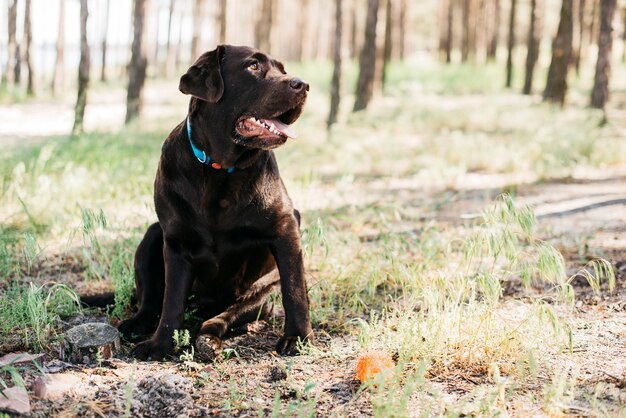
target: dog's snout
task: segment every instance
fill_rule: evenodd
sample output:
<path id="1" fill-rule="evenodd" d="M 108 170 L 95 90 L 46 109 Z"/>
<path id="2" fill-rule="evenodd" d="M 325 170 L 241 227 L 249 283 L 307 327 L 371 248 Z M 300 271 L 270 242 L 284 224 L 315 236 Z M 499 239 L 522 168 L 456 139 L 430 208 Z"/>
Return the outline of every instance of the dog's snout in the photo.
<path id="1" fill-rule="evenodd" d="M 309 91 L 309 84 L 304 81 L 304 80 L 297 78 L 292 78 L 289 83 L 289 86 L 293 89 L 297 91 L 301 91 L 304 90 Z"/>

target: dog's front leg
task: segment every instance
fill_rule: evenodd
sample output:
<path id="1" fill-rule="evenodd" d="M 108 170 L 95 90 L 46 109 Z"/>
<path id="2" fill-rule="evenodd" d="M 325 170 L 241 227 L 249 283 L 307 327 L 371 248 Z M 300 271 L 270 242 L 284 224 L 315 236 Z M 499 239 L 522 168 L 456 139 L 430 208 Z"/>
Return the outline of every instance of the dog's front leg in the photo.
<path id="1" fill-rule="evenodd" d="M 294 216 L 288 223 L 280 235 L 273 243 L 271 248 L 279 271 L 282 297 L 285 314 L 285 323 L 284 334 L 279 340 L 276 346 L 276 351 L 282 354 L 294 354 L 298 352 L 297 345 L 298 341 L 313 340 L 313 334 L 310 322 L 308 296 L 304 272 L 303 256 L 297 222 Z"/>
<path id="2" fill-rule="evenodd" d="M 171 353 L 173 349 L 173 334 L 175 329 L 181 329 L 184 317 L 184 307 L 192 280 L 192 265 L 184 256 L 177 244 L 166 238 L 164 242 L 163 252 L 165 267 L 165 286 L 162 313 L 157 329 L 152 337 L 136 346 L 133 353 L 137 358 L 144 359 L 160 360 L 166 355 Z"/>

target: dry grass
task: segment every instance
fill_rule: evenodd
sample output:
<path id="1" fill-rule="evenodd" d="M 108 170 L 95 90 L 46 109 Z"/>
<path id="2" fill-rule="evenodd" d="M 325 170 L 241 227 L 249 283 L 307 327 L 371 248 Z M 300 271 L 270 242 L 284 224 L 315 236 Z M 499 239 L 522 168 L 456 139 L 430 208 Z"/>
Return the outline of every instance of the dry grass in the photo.
<path id="1" fill-rule="evenodd" d="M 83 389 L 84 408 L 95 414 L 127 410 L 134 383 L 165 370 L 192 380 L 194 394 L 211 413 L 308 416 L 317 415 L 435 416 L 558 415 L 572 413 L 609 416 L 623 411 L 623 402 L 606 397 L 618 384 L 601 382 L 593 389 L 577 380 L 576 370 L 596 360 L 577 355 L 578 339 L 587 336 L 581 323 L 590 319 L 576 303 L 581 287 L 602 298 L 616 285 L 611 265 L 593 258 L 582 262 L 561 256 L 562 243 L 550 241 L 544 224 L 537 222 L 532 211 L 510 197 L 494 198 L 503 191 L 518 195 L 528 182 L 575 176 L 582 170 L 623 168 L 626 149 L 619 120 L 599 127 L 600 115 L 576 104 L 563 110 L 536 103 L 537 99 L 502 91 L 493 85 L 498 69 L 416 67 L 410 64 L 393 67 L 387 94 L 377 99 L 368 112 L 347 115 L 351 99 L 344 100 L 344 117 L 328 136 L 324 131 L 326 72 L 309 66 L 289 69 L 308 78 L 313 87 L 307 111 L 298 125 L 301 138 L 277 151 L 282 174 L 294 201 L 304 214 L 303 234 L 313 319 L 319 342 L 295 359 L 276 358 L 270 351 L 282 325 L 280 314 L 259 333 L 251 332 L 230 340 L 223 360 L 196 368 L 187 355 L 167 364 L 124 364 L 95 377 L 95 388 L 118 388 L 96 398 L 95 389 Z M 59 281 L 81 289 L 103 285 L 116 288 L 119 302 L 115 316 L 123 316 L 128 300 L 132 253 L 146 225 L 153 221 L 152 182 L 162 138 L 184 115 L 182 102 L 178 114 L 165 116 L 153 132 L 132 127 L 118 133 L 96 132 L 77 138 L 53 137 L 42 145 L 4 150 L 0 161 L 0 301 L 5 304 L 15 283 Z M 361 386 L 354 381 L 354 365 L 360 350 L 385 349 L 398 360 L 391 377 Z M 42 403 L 37 407 L 68 414 L 71 396 L 53 405 Z M 284 367 L 287 379 L 272 382 L 270 368 Z M 482 208 L 482 217 L 465 220 L 457 215 Z M 570 272 L 572 266 L 585 269 L 588 285 Z"/>

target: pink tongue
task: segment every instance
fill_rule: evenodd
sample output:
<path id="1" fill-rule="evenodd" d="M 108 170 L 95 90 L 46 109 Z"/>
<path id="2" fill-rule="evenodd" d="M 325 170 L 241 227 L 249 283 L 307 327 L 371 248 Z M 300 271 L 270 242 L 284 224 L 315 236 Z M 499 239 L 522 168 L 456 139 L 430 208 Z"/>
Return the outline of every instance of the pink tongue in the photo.
<path id="1" fill-rule="evenodd" d="M 264 122 L 269 125 L 274 124 L 275 128 L 279 131 L 284 135 L 291 138 L 296 138 L 297 136 L 297 132 L 292 128 L 288 125 L 283 123 L 278 120 L 274 119 L 265 119 Z"/>

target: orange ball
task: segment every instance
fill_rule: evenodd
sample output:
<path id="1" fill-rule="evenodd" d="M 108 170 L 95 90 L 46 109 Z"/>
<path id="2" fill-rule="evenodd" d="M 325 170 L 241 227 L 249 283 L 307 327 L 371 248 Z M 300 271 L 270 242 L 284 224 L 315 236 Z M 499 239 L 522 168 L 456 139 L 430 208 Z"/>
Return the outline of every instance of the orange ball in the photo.
<path id="1" fill-rule="evenodd" d="M 364 382 L 371 380 L 378 374 L 383 371 L 391 369 L 395 366 L 394 362 L 390 355 L 383 351 L 377 350 L 367 352 L 361 355 L 358 360 L 356 370 L 356 376 L 359 381 Z"/>

